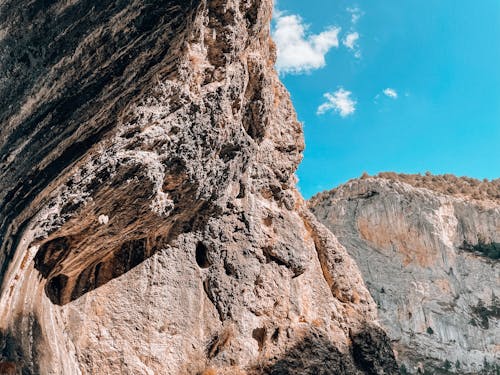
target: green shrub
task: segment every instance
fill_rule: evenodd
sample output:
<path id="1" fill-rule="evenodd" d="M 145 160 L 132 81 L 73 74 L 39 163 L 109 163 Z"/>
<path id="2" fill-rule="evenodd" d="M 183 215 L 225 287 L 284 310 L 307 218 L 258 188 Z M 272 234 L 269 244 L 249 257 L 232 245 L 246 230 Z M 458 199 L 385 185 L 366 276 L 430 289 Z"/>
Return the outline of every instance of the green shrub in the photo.
<path id="1" fill-rule="evenodd" d="M 491 318 L 498 319 L 500 318 L 500 304 L 498 298 L 493 294 L 491 303 L 489 307 L 485 305 L 483 301 L 479 300 L 476 306 L 471 306 L 472 312 L 479 321 L 479 326 L 484 329 L 489 329 L 489 321 Z M 472 325 L 477 326 L 476 319 L 472 318 L 471 323 Z"/>
<path id="2" fill-rule="evenodd" d="M 460 249 L 466 251 L 478 253 L 483 256 L 495 260 L 500 260 L 500 243 L 493 242 L 489 243 L 485 243 L 481 238 L 477 244 L 471 244 L 465 241 L 463 243 Z"/>
<path id="3" fill-rule="evenodd" d="M 497 243 L 493 242 L 488 244 L 484 243 L 480 243 L 474 246 L 474 251 L 480 252 L 481 253 L 485 256 L 492 259 L 496 260 L 500 259 L 500 243 Z"/>
<path id="4" fill-rule="evenodd" d="M 452 365 L 450 361 L 446 360 L 445 361 L 443 365 L 443 368 L 447 371 L 449 371 L 451 369 Z"/>

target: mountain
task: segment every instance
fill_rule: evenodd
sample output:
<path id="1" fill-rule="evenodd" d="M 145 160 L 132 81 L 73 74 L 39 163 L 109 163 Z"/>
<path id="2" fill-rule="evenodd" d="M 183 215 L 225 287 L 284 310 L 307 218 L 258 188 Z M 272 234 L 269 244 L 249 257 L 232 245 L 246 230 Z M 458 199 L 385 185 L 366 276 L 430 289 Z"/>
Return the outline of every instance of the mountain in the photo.
<path id="1" fill-rule="evenodd" d="M 500 370 L 500 275 L 499 271 L 500 245 L 500 180 L 482 181 L 448 175 L 440 176 L 398 175 L 394 173 L 383 173 L 376 177 L 366 176 L 353 180 L 331 191 L 318 194 L 310 200 L 309 206 L 319 220 L 329 228 L 356 261 L 370 292 L 377 303 L 382 326 L 388 334 L 404 373 L 448 374 L 452 373 L 497 374 Z"/>
<path id="2" fill-rule="evenodd" d="M 111 0 L 91 1 L 3 0 L 0 9 L 0 372 L 33 374 L 396 374 L 398 370 L 387 336 L 377 323 L 377 309 L 356 265 L 334 236 L 313 217 L 296 188 L 294 173 L 302 157 L 303 133 L 289 98 L 274 69 L 276 49 L 268 34 L 273 5 L 270 0 Z"/>

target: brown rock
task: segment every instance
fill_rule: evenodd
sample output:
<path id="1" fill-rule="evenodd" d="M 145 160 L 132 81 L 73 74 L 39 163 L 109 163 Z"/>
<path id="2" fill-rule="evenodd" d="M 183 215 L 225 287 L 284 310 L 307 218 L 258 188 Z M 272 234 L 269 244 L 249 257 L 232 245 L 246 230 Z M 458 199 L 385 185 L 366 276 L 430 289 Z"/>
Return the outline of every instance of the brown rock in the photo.
<path id="1" fill-rule="evenodd" d="M 288 95 L 274 71 L 274 47 L 268 35 L 272 4 L 269 0 L 240 1 L 156 0 L 145 1 L 9 2 L 0 5 L 1 92 L 0 127 L 0 202 L 1 274 L 0 325 L 2 332 L 1 360 L 14 361 L 23 372 L 49 374 L 187 374 L 304 373 L 302 368 L 323 368 L 321 373 L 395 373 L 391 350 L 353 356 L 352 337 L 364 330 L 376 330 L 376 308 L 353 262 L 335 238 L 308 211 L 296 188 L 294 174 L 304 148 L 302 134 Z M 379 343 L 375 348 L 387 348 L 385 335 L 376 336 Z"/>

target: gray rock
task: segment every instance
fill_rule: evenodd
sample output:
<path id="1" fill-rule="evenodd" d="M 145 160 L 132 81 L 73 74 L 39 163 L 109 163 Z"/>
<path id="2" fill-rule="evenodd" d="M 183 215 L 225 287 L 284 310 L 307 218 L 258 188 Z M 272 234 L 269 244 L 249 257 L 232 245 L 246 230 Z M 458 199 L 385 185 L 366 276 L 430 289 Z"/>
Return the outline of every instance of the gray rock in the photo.
<path id="1" fill-rule="evenodd" d="M 500 205 L 495 201 L 450 196 L 423 188 L 417 188 L 405 183 L 382 178 L 366 178 L 353 180 L 330 193 L 323 193 L 310 201 L 310 207 L 319 220 L 331 229 L 360 267 L 365 281 L 377 304 L 382 325 L 388 333 L 400 362 L 413 374 L 419 368 L 440 374 L 446 366 L 451 373 L 495 373 L 495 366 L 500 365 L 499 349 L 500 335 L 499 309 L 500 279 L 498 259 L 491 259 L 471 250 L 474 243 L 500 243 Z"/>

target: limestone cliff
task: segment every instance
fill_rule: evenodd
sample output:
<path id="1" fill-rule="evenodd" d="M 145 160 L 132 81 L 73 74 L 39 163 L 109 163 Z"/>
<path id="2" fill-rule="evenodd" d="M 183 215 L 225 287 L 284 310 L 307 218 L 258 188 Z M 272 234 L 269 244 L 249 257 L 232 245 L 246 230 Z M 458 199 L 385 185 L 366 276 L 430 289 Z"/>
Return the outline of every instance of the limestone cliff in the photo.
<path id="1" fill-rule="evenodd" d="M 377 325 L 376 307 L 353 261 L 331 233 L 310 214 L 295 187 L 294 173 L 303 149 L 302 131 L 289 99 L 274 70 L 275 52 L 269 34 L 272 0 L 119 0 L 23 1 L 0 0 L 0 331 L 0 371 L 44 374 L 393 374 L 398 371 L 384 332 Z"/>
<path id="2" fill-rule="evenodd" d="M 387 178 L 364 178 L 351 181 L 333 191 L 319 194 L 310 201 L 310 206 L 319 220 L 329 227 L 355 259 L 361 270 L 370 291 L 377 303 L 382 324 L 391 339 L 398 358 L 408 373 L 415 373 L 420 369 L 432 374 L 465 373 L 498 373 L 500 362 L 500 270 L 498 261 L 500 254 L 500 198 L 499 181 L 487 182 L 436 176 L 398 176 L 386 173 Z M 474 187 L 483 185 L 484 195 Z M 482 199 L 472 199 L 470 192 Z"/>

